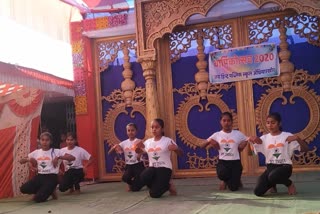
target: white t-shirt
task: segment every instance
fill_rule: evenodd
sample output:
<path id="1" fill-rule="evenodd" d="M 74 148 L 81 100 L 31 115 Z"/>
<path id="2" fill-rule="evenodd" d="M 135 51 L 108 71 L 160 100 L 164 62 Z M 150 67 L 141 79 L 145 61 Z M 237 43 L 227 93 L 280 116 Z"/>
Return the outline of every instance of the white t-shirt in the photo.
<path id="1" fill-rule="evenodd" d="M 33 158 L 37 161 L 38 173 L 41 174 L 58 174 L 60 162 L 59 163 L 57 167 L 54 167 L 52 161 L 57 157 L 64 156 L 61 154 L 61 150 L 57 149 L 50 149 L 46 151 L 43 151 L 42 149 L 38 149 L 28 154 L 28 158 Z"/>
<path id="2" fill-rule="evenodd" d="M 122 149 L 124 152 L 125 159 L 125 163 L 129 165 L 135 164 L 139 162 L 137 158 L 137 153 L 135 152 L 136 146 L 136 141 L 140 139 L 137 139 L 137 138 L 132 141 L 129 140 L 131 139 L 128 139 L 124 141 L 122 141 L 119 145 Z"/>
<path id="3" fill-rule="evenodd" d="M 62 156 L 66 154 L 69 154 L 75 157 L 75 160 L 73 161 L 62 160 L 66 171 L 72 168 L 73 169 L 78 169 L 83 168 L 82 160 L 89 160 L 91 156 L 86 150 L 80 147 L 76 146 L 71 150 L 69 150 L 68 147 L 65 147 L 61 149 Z"/>
<path id="4" fill-rule="evenodd" d="M 246 141 L 247 137 L 241 132 L 237 130 L 233 130 L 229 133 L 227 133 L 222 130 L 220 131 L 215 133 L 209 137 L 208 142 L 211 138 L 212 139 L 219 143 L 220 148 L 219 153 L 219 159 L 224 160 L 240 160 L 240 157 L 238 148 L 240 143 L 244 141 Z"/>
<path id="5" fill-rule="evenodd" d="M 262 140 L 262 144 L 254 144 L 255 153 L 256 152 L 260 152 L 265 155 L 266 160 L 266 164 L 292 164 L 292 162 L 291 158 L 293 154 L 294 151 L 296 150 L 300 151 L 300 145 L 297 141 L 293 141 L 290 143 L 286 142 L 287 137 L 292 136 L 294 135 L 288 132 L 282 132 L 281 134 L 274 136 L 273 137 L 270 133 L 262 136 L 259 138 Z"/>
<path id="6" fill-rule="evenodd" d="M 168 148 L 168 146 L 172 143 L 176 145 L 176 143 L 170 138 L 164 136 L 163 135 L 159 141 L 154 141 L 154 137 L 149 139 L 144 142 L 145 148 L 146 153 L 147 151 L 149 162 L 149 166 L 157 168 L 162 167 L 172 169 L 172 163 L 170 158 L 171 156 L 171 152 Z"/>

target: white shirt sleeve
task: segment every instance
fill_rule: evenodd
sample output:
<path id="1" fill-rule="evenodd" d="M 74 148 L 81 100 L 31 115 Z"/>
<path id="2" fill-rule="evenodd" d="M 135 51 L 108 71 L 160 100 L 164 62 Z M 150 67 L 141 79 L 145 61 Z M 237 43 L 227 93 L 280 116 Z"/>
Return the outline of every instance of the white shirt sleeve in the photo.
<path id="1" fill-rule="evenodd" d="M 54 149 L 54 152 L 57 158 L 58 157 L 64 156 L 64 153 L 59 149 Z"/>
<path id="2" fill-rule="evenodd" d="M 247 140 L 247 136 L 245 136 L 242 132 L 238 131 L 239 135 L 240 142 L 246 141 Z"/>
<path id="3" fill-rule="evenodd" d="M 81 159 L 84 160 L 89 160 L 91 156 L 91 154 L 89 153 L 84 149 L 80 147 L 81 149 Z"/>
<path id="4" fill-rule="evenodd" d="M 217 138 L 217 133 L 219 132 L 216 132 L 210 136 L 207 140 L 208 141 L 210 141 L 212 139 L 216 141 L 218 141 Z"/>
<path id="5" fill-rule="evenodd" d="M 36 154 L 38 150 L 36 150 L 28 154 L 28 158 L 35 158 Z"/>
<path id="6" fill-rule="evenodd" d="M 123 150 L 124 148 L 125 141 L 123 141 L 119 143 L 119 145 Z"/>
<path id="7" fill-rule="evenodd" d="M 177 145 L 175 141 L 174 143 L 174 139 L 173 141 L 170 137 L 168 141 L 168 146 L 171 144 Z"/>

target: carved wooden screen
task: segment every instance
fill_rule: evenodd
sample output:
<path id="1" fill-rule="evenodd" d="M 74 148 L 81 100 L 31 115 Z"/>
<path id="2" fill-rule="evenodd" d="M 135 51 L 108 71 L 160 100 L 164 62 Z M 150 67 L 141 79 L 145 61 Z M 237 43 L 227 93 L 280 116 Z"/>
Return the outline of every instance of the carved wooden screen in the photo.
<path id="1" fill-rule="evenodd" d="M 247 30 L 246 35 L 247 42 L 250 44 L 257 44 L 271 42 L 275 42 L 279 48 L 279 56 L 281 64 L 281 77 L 258 79 L 253 81 L 255 113 L 257 130 L 257 134 L 260 135 L 267 131 L 265 123 L 268 112 L 279 112 L 282 116 L 282 125 L 284 130 L 290 132 L 297 134 L 309 144 L 310 152 L 295 154 L 292 158 L 296 168 L 309 169 L 318 168 L 320 161 L 320 138 L 319 134 L 320 128 L 320 90 L 319 85 L 320 73 L 320 64 L 318 63 L 320 54 L 320 42 L 319 17 L 314 17 L 304 14 L 287 13 L 271 14 L 244 18 L 244 25 Z M 259 154 L 259 166 L 264 166 L 264 157 Z"/>
<path id="2" fill-rule="evenodd" d="M 320 97 L 319 76 L 320 65 L 317 61 L 320 55 L 319 41 L 319 21 L 317 17 L 311 17 L 304 14 L 297 15 L 291 12 L 279 12 L 203 24 L 177 28 L 169 35 L 169 39 L 160 40 L 157 44 L 160 49 L 165 46 L 170 53 L 171 67 L 170 72 L 157 70 L 159 78 L 159 72 L 170 77 L 172 84 L 165 82 L 158 88 L 160 109 L 164 109 L 162 115 L 166 120 L 166 127 L 174 127 L 175 140 L 185 153 L 183 157 L 174 157 L 174 173 L 175 177 L 203 176 L 215 174 L 214 168 L 217 161 L 217 152 L 211 148 L 200 149 L 198 144 L 220 129 L 219 118 L 221 112 L 228 111 L 232 112 L 234 119 L 234 129 L 238 128 L 246 134 L 255 134 L 260 135 L 266 131 L 265 123 L 267 114 L 271 111 L 278 111 L 283 115 L 283 130 L 298 134 L 309 143 L 311 151 L 305 154 L 297 154 L 293 156 L 294 164 L 300 169 L 313 169 L 319 166 L 320 158 L 320 139 L 319 135 L 320 125 Z M 100 71 L 96 77 L 98 102 L 97 109 L 101 117 L 99 133 L 101 137 L 100 153 L 100 178 L 108 180 L 118 180 L 124 165 L 123 157 L 106 154 L 112 145 L 126 139 L 125 125 L 130 122 L 138 123 L 138 137 L 143 138 L 148 124 L 145 124 L 145 82 L 140 64 L 135 61 L 136 42 L 133 35 L 128 37 L 95 40 L 96 60 L 96 67 Z M 281 67 L 281 76 L 277 78 L 268 78 L 223 84 L 210 84 L 208 74 L 208 53 L 214 50 L 261 43 L 273 42 L 278 45 Z M 243 174 L 251 174 L 259 172 L 264 161 L 263 157 L 252 156 L 248 148 L 240 155 L 244 168 Z M 159 56 L 159 65 L 163 62 L 161 57 L 168 57 L 164 50 Z M 172 105 L 173 110 L 167 111 L 166 106 Z M 161 97 L 161 92 L 164 96 L 167 92 L 171 95 L 167 97 Z M 299 43 L 294 42 L 299 38 Z"/>
<path id="3" fill-rule="evenodd" d="M 199 149 L 199 143 L 210 136 L 214 132 L 220 130 L 219 115 L 225 111 L 231 111 L 234 116 L 234 128 L 238 128 L 238 123 L 242 123 L 242 131 L 247 134 L 251 132 L 249 126 L 256 127 L 256 132 L 258 136 L 267 131 L 265 124 L 266 118 L 269 112 L 274 111 L 279 112 L 283 118 L 283 127 L 285 131 L 297 134 L 308 142 L 311 152 L 295 154 L 292 158 L 297 170 L 306 170 L 318 168 L 320 160 L 319 141 L 320 121 L 319 74 L 320 66 L 318 62 L 320 54 L 319 21 L 317 17 L 313 17 L 303 14 L 298 15 L 289 11 L 278 13 L 272 13 L 241 18 L 180 28 L 170 34 L 170 44 L 176 136 L 176 140 L 185 152 L 185 156 L 177 158 L 176 175 L 180 177 L 191 176 L 201 176 L 215 173 L 214 167 L 217 162 L 217 152 L 211 149 Z M 277 43 L 281 65 L 281 77 L 252 80 L 237 83 L 219 84 L 208 84 L 207 67 L 208 52 L 218 49 L 254 44 L 266 43 L 270 42 Z M 264 164 L 264 159 L 262 155 L 258 157 L 251 156 L 250 149 L 242 153 L 242 160 L 244 167 L 244 173 L 253 174 L 259 172 Z M 253 100 L 252 109 L 246 109 L 239 114 L 239 103 L 244 105 L 245 99 Z M 253 93 L 236 96 L 240 89 L 249 83 Z M 238 121 L 238 118 L 246 118 L 250 113 L 254 114 L 253 119 L 246 121 Z"/>
<path id="4" fill-rule="evenodd" d="M 99 168 L 100 172 L 100 178 L 106 180 L 119 180 L 125 165 L 124 157 L 115 153 L 107 154 L 112 146 L 128 138 L 126 134 L 126 125 L 132 122 L 136 124 L 138 128 L 137 137 L 143 140 L 145 132 L 145 82 L 142 73 L 142 69 L 140 64 L 136 62 L 136 41 L 134 36 L 127 36 L 127 37 L 107 39 L 99 39 L 95 41 L 96 62 L 96 66 L 99 70 L 96 77 L 98 102 L 97 109 L 100 116 L 99 126 L 100 140 L 100 164 Z"/>
<path id="5" fill-rule="evenodd" d="M 234 39 L 236 19 L 230 21 L 210 23 L 204 25 L 192 26 L 178 29 L 169 36 L 170 40 L 171 62 L 173 89 L 175 122 L 176 130 L 176 140 L 178 144 L 184 151 L 184 156 L 178 157 L 176 175 L 180 173 L 186 176 L 198 176 L 215 173 L 213 169 L 217 162 L 217 152 L 211 148 L 201 149 L 198 146 L 213 133 L 220 129 L 219 120 L 220 114 L 225 111 L 232 112 L 234 119 L 234 128 L 238 128 L 237 119 L 235 87 L 235 83 L 223 84 L 212 84 L 208 83 L 208 53 L 214 50 L 234 47 L 233 39 Z"/>

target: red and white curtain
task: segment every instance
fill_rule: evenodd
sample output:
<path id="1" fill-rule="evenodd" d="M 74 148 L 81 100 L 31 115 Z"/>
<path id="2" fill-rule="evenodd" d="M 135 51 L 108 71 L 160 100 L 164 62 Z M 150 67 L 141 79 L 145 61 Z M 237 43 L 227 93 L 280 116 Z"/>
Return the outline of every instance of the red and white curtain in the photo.
<path id="1" fill-rule="evenodd" d="M 6 96 L 0 97 L 0 185 L 0 198 L 12 197 L 20 194 L 19 188 L 29 177 L 29 168 L 25 165 L 21 165 L 18 161 L 32 151 L 37 148 L 37 140 L 40 117 L 43 101 L 43 92 L 37 89 L 25 89 L 25 88 L 19 91 Z"/>

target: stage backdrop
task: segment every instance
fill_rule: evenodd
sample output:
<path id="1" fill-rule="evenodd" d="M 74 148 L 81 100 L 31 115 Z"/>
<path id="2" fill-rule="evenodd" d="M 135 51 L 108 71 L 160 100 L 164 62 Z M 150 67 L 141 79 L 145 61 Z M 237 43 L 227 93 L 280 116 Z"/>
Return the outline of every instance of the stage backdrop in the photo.
<path id="1" fill-rule="evenodd" d="M 0 156 L 0 198 L 12 197 L 20 194 L 19 188 L 29 177 L 29 169 L 28 165 L 22 165 L 18 162 L 22 157 L 26 157 L 29 152 L 37 148 L 37 139 L 40 117 L 43 101 L 43 94 L 40 90 L 32 89 L 24 89 L 22 90 L 0 98 Z"/>

